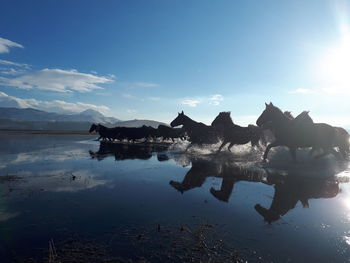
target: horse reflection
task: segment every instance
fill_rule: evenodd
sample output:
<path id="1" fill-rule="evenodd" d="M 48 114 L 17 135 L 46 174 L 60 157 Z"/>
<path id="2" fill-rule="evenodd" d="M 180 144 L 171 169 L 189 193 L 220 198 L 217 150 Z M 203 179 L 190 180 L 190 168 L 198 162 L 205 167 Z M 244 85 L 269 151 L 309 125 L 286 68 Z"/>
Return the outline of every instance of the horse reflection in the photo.
<path id="1" fill-rule="evenodd" d="M 103 142 L 103 140 L 100 144 L 99 150 L 95 152 L 89 151 L 90 155 L 92 159 L 96 159 L 100 161 L 108 157 L 113 156 L 117 160 L 137 159 L 146 160 L 151 159 L 153 152 L 163 151 L 167 149 L 168 145 L 138 144 L 133 144 L 113 143 Z"/>
<path id="2" fill-rule="evenodd" d="M 170 185 L 182 193 L 197 187 L 201 187 L 208 177 L 213 177 L 222 178 L 220 189 L 210 188 L 210 193 L 217 199 L 221 201 L 228 202 L 233 191 L 235 184 L 240 181 L 251 182 L 259 182 L 274 187 L 275 193 L 270 208 L 265 208 L 258 204 L 255 205 L 255 209 L 267 222 L 271 223 L 277 220 L 294 208 L 299 200 L 304 207 L 309 207 L 309 199 L 324 198 L 333 198 L 340 192 L 339 185 L 339 181 L 332 171 L 327 172 L 319 177 L 307 177 L 290 171 L 288 175 L 283 174 L 277 171 L 271 171 L 260 168 L 243 168 L 227 160 L 198 160 L 192 160 L 192 167 L 185 176 L 182 182 L 170 181 Z"/>
<path id="3" fill-rule="evenodd" d="M 339 182 L 333 177 L 326 179 L 304 178 L 289 176 L 282 181 L 274 184 L 275 193 L 269 209 L 263 207 L 259 204 L 255 204 L 255 210 L 269 223 L 279 220 L 283 215 L 287 214 L 290 210 L 294 209 L 299 200 L 304 208 L 309 208 L 309 199 L 328 198 L 334 198 L 340 191 L 339 186 Z"/>
<path id="4" fill-rule="evenodd" d="M 220 190 L 216 190 L 212 187 L 210 190 L 211 194 L 216 198 L 222 201 L 228 202 L 230 196 L 233 190 L 235 183 L 242 180 L 246 181 L 259 182 L 263 181 L 264 173 L 258 170 L 249 170 L 225 161 L 220 159 L 212 160 L 208 160 L 199 159 L 195 160 L 192 160 L 192 166 L 185 176 L 182 182 L 170 181 L 170 185 L 171 185 L 180 192 L 183 193 L 194 188 L 202 186 L 208 177 L 212 177 L 223 178 Z"/>

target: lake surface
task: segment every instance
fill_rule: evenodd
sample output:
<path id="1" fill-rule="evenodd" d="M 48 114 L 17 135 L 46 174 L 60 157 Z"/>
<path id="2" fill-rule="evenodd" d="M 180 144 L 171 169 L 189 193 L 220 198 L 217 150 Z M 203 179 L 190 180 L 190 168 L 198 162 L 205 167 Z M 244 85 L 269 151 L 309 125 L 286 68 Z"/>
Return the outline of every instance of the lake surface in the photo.
<path id="1" fill-rule="evenodd" d="M 232 153 L 226 152 L 215 154 L 215 149 L 196 149 L 185 154 L 181 143 L 174 145 L 163 143 L 130 145 L 93 142 L 97 136 L 9 134 L 1 133 L 0 138 L 0 248 L 1 262 L 45 262 L 50 255 L 59 257 L 71 253 L 84 253 L 86 257 L 115 257 L 135 260 L 144 258 L 150 262 L 231 262 L 243 260 L 250 262 L 350 262 L 350 201 L 349 162 L 337 161 L 332 157 L 316 160 L 309 158 L 306 152 L 298 152 L 299 162 L 293 165 L 287 153 L 282 150 L 274 154 L 271 162 L 267 166 L 260 163 L 261 152 L 251 151 L 248 146 L 239 147 Z"/>

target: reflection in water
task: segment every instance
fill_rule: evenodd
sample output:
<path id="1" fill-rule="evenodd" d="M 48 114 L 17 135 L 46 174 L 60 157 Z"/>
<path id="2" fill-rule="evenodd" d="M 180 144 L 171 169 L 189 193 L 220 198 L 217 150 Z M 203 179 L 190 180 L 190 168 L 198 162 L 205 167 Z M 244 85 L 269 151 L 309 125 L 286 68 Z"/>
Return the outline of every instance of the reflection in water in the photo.
<path id="1" fill-rule="evenodd" d="M 256 166 L 244 167 L 240 166 L 233 162 L 226 159 L 214 158 L 216 159 L 192 159 L 192 166 L 185 176 L 182 182 L 170 181 L 170 185 L 182 193 L 191 189 L 202 186 L 208 177 L 215 177 L 222 178 L 220 189 L 210 188 L 210 193 L 216 198 L 221 201 L 228 202 L 234 187 L 235 183 L 242 181 L 263 183 L 274 187 L 274 196 L 269 209 L 265 208 L 259 204 L 255 204 L 255 210 L 269 223 L 276 221 L 295 207 L 299 200 L 304 207 L 309 207 L 309 199 L 324 198 L 333 198 L 340 192 L 339 185 L 339 179 L 334 172 L 330 174 L 328 169 L 326 176 L 324 174 L 318 178 L 301 176 L 298 174 L 298 170 L 294 169 L 282 172 L 277 170 L 259 168 Z"/>
<path id="2" fill-rule="evenodd" d="M 336 177 L 333 177 L 325 179 L 316 179 L 304 178 L 288 176 L 283 180 L 275 182 L 271 179 L 271 183 L 274 184 L 274 197 L 269 209 L 262 207 L 259 203 L 255 207 L 256 211 L 269 223 L 276 221 L 295 207 L 299 200 L 305 209 L 309 207 L 309 199 L 324 198 L 333 198 L 340 192 L 339 183 Z"/>
<path id="3" fill-rule="evenodd" d="M 135 144 L 115 143 L 105 142 L 101 142 L 98 151 L 92 152 L 94 151 L 89 151 L 91 158 L 96 159 L 100 161 L 110 156 L 114 156 L 116 161 L 131 159 L 136 159 L 147 160 L 151 158 L 153 152 L 164 151 L 169 147 L 169 144 L 162 143 L 162 144 L 141 143 Z"/>
<path id="4" fill-rule="evenodd" d="M 254 154 L 227 153 L 213 154 L 209 151 L 193 151 L 185 155 L 179 147 L 161 143 L 153 144 L 142 143 L 132 144 L 93 142 L 91 137 L 79 137 L 41 136 L 35 137 L 7 136 L 0 139 L 7 148 L 0 148 L 0 222 L 3 227 L 0 231 L 0 248 L 1 262 L 14 262 L 7 248 L 11 247 L 15 251 L 33 257 L 35 247 L 45 247 L 51 238 L 59 243 L 68 238 L 74 233 L 108 242 L 113 234 L 114 245 L 110 250 L 128 257 L 137 253 L 126 244 L 124 235 L 114 235 L 134 227 L 132 240 L 139 249 L 140 256 L 145 251 L 155 255 L 160 249 L 158 244 L 164 244 L 168 234 L 165 225 L 174 226 L 182 239 L 187 224 L 191 227 L 196 219 L 215 232 L 216 237 L 239 249 L 246 247 L 256 250 L 258 255 L 273 255 L 267 262 L 344 262 L 350 249 L 349 219 L 344 215 L 343 202 L 349 203 L 350 185 L 345 184 L 349 177 L 348 163 L 343 164 L 332 159 L 311 160 L 306 157 L 296 165 L 290 165 L 289 153 L 285 159 L 282 151 L 263 169 Z M 288 224 L 278 224 L 274 227 L 264 227 L 263 219 L 271 223 L 285 216 Z M 147 228 L 155 234 L 151 237 L 140 235 L 142 228 Z M 301 213 L 301 205 L 308 207 L 309 203 L 313 209 L 308 213 Z M 183 193 L 192 189 L 197 189 L 183 198 L 173 188 Z M 202 202 L 209 195 L 221 202 Z M 326 202 L 315 202 L 315 198 L 333 198 Z M 308 251 L 307 255 L 299 255 L 302 250 Z M 117 163 L 113 160 L 127 160 L 134 160 Z M 168 260 L 154 262 L 174 262 L 172 258 Z M 284 246 L 275 246 L 283 240 Z M 235 202 L 224 203 L 233 198 Z M 176 177 L 184 180 L 172 181 Z M 148 246 L 141 247 L 141 241 Z M 339 248 L 343 250 L 343 255 L 339 253 Z"/>

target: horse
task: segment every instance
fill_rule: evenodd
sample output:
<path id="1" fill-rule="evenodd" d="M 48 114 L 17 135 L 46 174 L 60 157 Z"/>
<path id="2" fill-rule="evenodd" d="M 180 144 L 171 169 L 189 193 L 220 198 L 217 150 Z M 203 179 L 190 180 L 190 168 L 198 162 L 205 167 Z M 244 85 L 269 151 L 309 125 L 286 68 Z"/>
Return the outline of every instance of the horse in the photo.
<path id="1" fill-rule="evenodd" d="M 170 139 L 174 142 L 175 137 L 176 138 L 181 138 L 182 140 L 185 136 L 183 129 L 179 128 L 173 128 L 160 124 L 157 129 L 157 136 L 159 137 L 163 137 L 163 141 L 169 139 Z"/>
<path id="2" fill-rule="evenodd" d="M 119 127 L 118 133 L 115 138 L 121 141 L 125 139 L 128 141 L 136 142 L 134 141 L 141 139 L 146 139 L 146 142 L 150 137 L 154 138 L 156 135 L 156 129 L 152 127 L 146 126 L 145 125 L 141 127 Z"/>
<path id="3" fill-rule="evenodd" d="M 335 130 L 334 147 L 338 147 L 340 153 L 344 159 L 348 158 L 349 153 L 350 149 L 350 140 L 349 142 L 350 136 L 349 134 L 344 128 L 340 127 L 333 127 Z M 312 118 L 308 115 L 309 111 L 303 111 L 302 113 L 298 115 L 299 122 L 303 122 L 305 121 L 310 123 L 314 123 L 313 122 Z M 291 119 L 295 119 L 293 115 L 288 110 L 283 113 Z M 310 150 L 310 155 L 318 149 L 316 148 L 312 148 L 311 152 Z"/>
<path id="4" fill-rule="evenodd" d="M 189 141 L 192 143 L 187 147 L 186 151 L 194 144 L 202 145 L 203 144 L 212 144 L 216 143 L 220 140 L 219 139 L 214 128 L 211 126 L 206 125 L 200 122 L 197 122 L 193 120 L 184 114 L 183 110 L 182 112 L 177 114 L 179 115 L 170 123 L 171 127 L 175 127 L 181 125 L 183 125 L 183 129 L 187 134 L 189 137 Z"/>
<path id="5" fill-rule="evenodd" d="M 276 140 L 268 145 L 263 156 L 263 161 L 266 161 L 268 153 L 272 147 L 283 146 L 288 147 L 294 162 L 296 159 L 296 149 L 300 147 L 311 147 L 323 150 L 323 154 L 318 155 L 317 157 L 321 157 L 331 153 L 337 157 L 337 152 L 333 149 L 335 136 L 335 131 L 333 127 L 324 123 L 313 123 L 308 120 L 308 115 L 304 113 L 293 120 L 286 116 L 279 108 L 274 106 L 272 103 L 268 104 L 264 103 L 266 107 L 255 123 L 260 127 L 261 127 L 267 124 L 272 127 Z"/>
<path id="6" fill-rule="evenodd" d="M 119 127 L 111 128 L 106 127 L 100 124 L 92 124 L 89 130 L 89 133 L 91 133 L 94 131 L 95 131 L 101 136 L 97 139 L 95 140 L 101 140 L 99 139 L 106 140 L 110 140 L 110 141 L 115 139 L 118 133 Z"/>
<path id="7" fill-rule="evenodd" d="M 335 131 L 335 145 L 338 146 L 339 150 L 342 155 L 344 159 L 348 158 L 350 150 L 350 136 L 349 134 L 344 128 L 340 127 L 334 127 Z"/>
<path id="8" fill-rule="evenodd" d="M 250 142 L 252 147 L 256 146 L 260 148 L 260 144 L 259 143 L 260 139 L 264 137 L 263 131 L 261 128 L 254 125 L 249 125 L 248 127 L 244 127 L 234 124 L 230 116 L 230 112 L 220 112 L 218 116 L 214 120 L 211 125 L 213 127 L 216 129 L 217 133 L 221 135 L 223 141 L 221 145 L 218 150 L 219 153 L 223 147 L 228 143 L 230 143 L 227 150 L 231 151 L 231 146 L 238 144 L 245 144 Z"/>

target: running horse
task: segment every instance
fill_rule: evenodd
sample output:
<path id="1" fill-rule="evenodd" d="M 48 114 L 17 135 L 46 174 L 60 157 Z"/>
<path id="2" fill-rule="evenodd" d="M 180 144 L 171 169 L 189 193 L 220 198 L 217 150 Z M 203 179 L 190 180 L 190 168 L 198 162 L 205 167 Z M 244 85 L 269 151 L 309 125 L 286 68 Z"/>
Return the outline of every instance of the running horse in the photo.
<path id="1" fill-rule="evenodd" d="M 288 147 L 294 162 L 296 159 L 296 149 L 302 147 L 312 147 L 316 149 L 322 149 L 324 152 L 316 157 L 321 157 L 331 153 L 336 156 L 339 154 L 333 149 L 335 138 L 335 129 L 330 125 L 323 123 L 314 123 L 309 120 L 308 119 L 304 112 L 302 116 L 298 116 L 294 120 L 284 114 L 280 109 L 272 104 L 265 104 L 266 108 L 256 121 L 256 123 L 259 127 L 263 127 L 267 125 L 272 128 L 276 140 L 268 145 L 263 156 L 263 160 L 266 161 L 269 152 L 271 148 L 279 146 L 284 146 Z"/>
<path id="2" fill-rule="evenodd" d="M 183 125 L 183 129 L 187 134 L 191 143 L 187 148 L 186 151 L 194 144 L 202 145 L 203 144 L 214 144 L 218 142 L 219 140 L 214 128 L 210 126 L 204 124 L 200 122 L 197 122 L 193 120 L 184 114 L 183 110 L 182 112 L 177 114 L 179 115 L 170 123 L 171 127 L 175 127 L 178 126 Z"/>
<path id="3" fill-rule="evenodd" d="M 263 129 L 254 125 L 249 125 L 248 127 L 244 127 L 234 124 L 230 115 L 230 112 L 220 112 L 218 116 L 214 120 L 211 125 L 211 126 L 215 128 L 217 132 L 220 136 L 222 140 L 222 143 L 218 150 L 219 153 L 223 147 L 228 143 L 230 143 L 228 149 L 230 152 L 233 145 L 251 143 L 252 147 L 256 147 L 261 148 L 259 143 L 260 139 L 264 139 Z"/>

